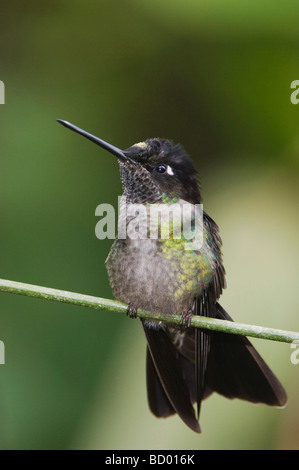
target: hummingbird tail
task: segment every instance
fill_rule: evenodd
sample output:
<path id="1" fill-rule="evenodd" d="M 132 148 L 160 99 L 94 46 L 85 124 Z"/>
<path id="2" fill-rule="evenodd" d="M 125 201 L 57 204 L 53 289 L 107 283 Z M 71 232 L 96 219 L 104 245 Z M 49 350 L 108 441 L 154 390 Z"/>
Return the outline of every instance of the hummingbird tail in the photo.
<path id="1" fill-rule="evenodd" d="M 282 385 L 250 342 L 245 336 L 218 332 L 213 332 L 206 377 L 206 387 L 230 399 L 237 398 L 256 403 L 262 403 L 276 407 L 282 407 L 286 405 L 287 401 L 287 395 Z M 231 317 L 227 313 L 217 302 L 217 317 L 221 319 L 232 321 Z"/>
<path id="2" fill-rule="evenodd" d="M 149 406 L 154 415 L 158 417 L 167 417 L 177 413 L 184 422 L 195 432 L 201 432 L 193 406 L 196 402 L 199 413 L 201 401 L 216 392 L 230 399 L 237 398 L 255 403 L 262 403 L 270 406 L 279 407 L 285 406 L 287 402 L 287 395 L 282 385 L 256 350 L 246 337 L 238 335 L 213 331 L 209 331 L 209 337 L 203 336 L 194 328 L 188 328 L 182 333 L 174 328 L 165 328 L 150 326 L 142 319 L 142 323 L 148 343 L 146 372 L 147 376 L 147 389 Z M 216 302 L 216 317 L 224 320 L 233 321 L 224 309 Z"/>
<path id="3" fill-rule="evenodd" d="M 159 417 L 165 417 L 177 413 L 184 422 L 194 431 L 200 433 L 200 429 L 193 406 L 194 399 L 189 391 L 190 387 L 194 389 L 195 378 L 194 371 L 194 365 L 178 353 L 166 331 L 161 328 L 148 327 L 143 320 L 142 322 L 148 344 L 147 359 L 147 385 L 149 406 L 152 412 Z"/>

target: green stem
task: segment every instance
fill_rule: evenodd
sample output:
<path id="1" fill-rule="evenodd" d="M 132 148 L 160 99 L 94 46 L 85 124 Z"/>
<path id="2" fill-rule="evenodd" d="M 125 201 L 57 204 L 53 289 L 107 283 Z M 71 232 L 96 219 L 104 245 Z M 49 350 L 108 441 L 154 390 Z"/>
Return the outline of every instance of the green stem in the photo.
<path id="1" fill-rule="evenodd" d="M 38 298 L 88 307 L 95 309 L 122 313 L 126 314 L 127 309 L 127 305 L 117 301 L 55 289 L 1 279 L 0 280 L 0 291 Z M 190 326 L 234 334 L 237 334 L 276 341 L 285 342 L 290 343 L 294 341 L 299 341 L 299 333 L 290 331 L 281 330 L 253 325 L 210 318 L 199 316 L 193 316 Z M 142 310 L 138 310 L 138 317 L 179 326 L 181 318 L 181 315 L 171 315 L 155 314 Z"/>

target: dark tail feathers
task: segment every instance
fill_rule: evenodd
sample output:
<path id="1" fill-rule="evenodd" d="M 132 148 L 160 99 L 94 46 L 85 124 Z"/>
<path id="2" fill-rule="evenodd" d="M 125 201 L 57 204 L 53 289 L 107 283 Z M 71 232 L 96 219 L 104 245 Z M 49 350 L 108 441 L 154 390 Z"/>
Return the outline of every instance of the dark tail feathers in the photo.
<path id="1" fill-rule="evenodd" d="M 256 403 L 263 403 L 271 406 L 282 407 L 286 405 L 287 396 L 283 387 L 253 346 L 245 336 L 223 333 L 214 331 L 211 335 L 211 342 L 205 378 L 205 386 L 203 398 L 207 398 L 211 393 L 216 392 L 230 399 L 237 398 Z M 142 321 L 148 344 L 147 359 L 147 385 L 149 406 L 152 412 L 159 417 L 165 417 L 177 413 L 186 424 L 196 432 L 200 432 L 193 405 L 197 399 L 195 380 L 195 333 L 193 327 L 185 331 L 186 341 L 188 341 L 188 348 L 180 348 L 189 352 L 184 357 L 173 343 L 173 329 L 161 329 L 150 327 Z M 217 318 L 232 321 L 229 314 L 217 303 Z"/>

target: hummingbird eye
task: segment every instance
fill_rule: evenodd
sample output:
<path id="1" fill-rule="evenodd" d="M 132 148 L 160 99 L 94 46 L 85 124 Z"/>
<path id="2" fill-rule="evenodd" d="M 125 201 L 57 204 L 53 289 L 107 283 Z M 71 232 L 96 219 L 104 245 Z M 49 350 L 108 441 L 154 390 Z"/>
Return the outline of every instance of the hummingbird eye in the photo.
<path id="1" fill-rule="evenodd" d="M 167 168 L 167 166 L 165 165 L 158 165 L 155 169 L 157 173 L 165 173 Z"/>
<path id="2" fill-rule="evenodd" d="M 161 174 L 166 172 L 170 175 L 172 175 L 174 174 L 172 168 L 168 165 L 162 164 L 164 165 L 158 165 L 155 169 L 156 172 Z"/>

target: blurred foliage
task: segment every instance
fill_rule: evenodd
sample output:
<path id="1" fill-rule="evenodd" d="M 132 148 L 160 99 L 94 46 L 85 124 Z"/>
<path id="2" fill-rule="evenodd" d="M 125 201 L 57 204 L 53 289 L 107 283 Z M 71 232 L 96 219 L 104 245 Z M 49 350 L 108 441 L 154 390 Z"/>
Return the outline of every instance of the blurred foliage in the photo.
<path id="1" fill-rule="evenodd" d="M 55 118 L 67 119 L 123 149 L 148 137 L 161 136 L 182 143 L 199 168 L 205 208 L 220 226 L 224 245 L 224 259 L 228 277 L 228 288 L 221 301 L 235 320 L 298 331 L 298 213 L 299 107 L 290 103 L 290 83 L 299 77 L 299 34 L 298 25 L 299 3 L 294 0 L 271 2 L 222 0 L 204 1 L 87 0 L 17 1 L 1 1 L 0 76 L 6 87 L 6 104 L 0 106 L 0 149 L 1 277 L 31 283 L 107 297 L 112 297 L 104 264 L 111 242 L 97 240 L 94 234 L 96 206 L 104 201 L 116 205 L 121 189 L 117 164 L 113 157 L 57 124 Z M 299 447 L 298 409 L 299 367 L 290 363 L 290 345 L 257 341 L 253 342 L 285 385 L 289 395 L 289 406 L 283 411 L 212 396 L 204 405 L 201 418 L 202 436 L 195 435 L 176 418 L 160 420 L 154 418 L 147 407 L 145 383 L 145 341 L 140 324 L 117 315 L 2 294 L 0 298 L 0 338 L 6 346 L 6 366 L 0 366 L 0 447 L 10 449 L 98 448 L 103 449 L 212 449 L 283 449 Z"/>

